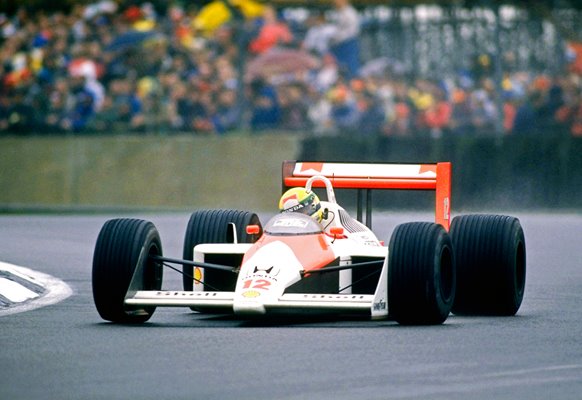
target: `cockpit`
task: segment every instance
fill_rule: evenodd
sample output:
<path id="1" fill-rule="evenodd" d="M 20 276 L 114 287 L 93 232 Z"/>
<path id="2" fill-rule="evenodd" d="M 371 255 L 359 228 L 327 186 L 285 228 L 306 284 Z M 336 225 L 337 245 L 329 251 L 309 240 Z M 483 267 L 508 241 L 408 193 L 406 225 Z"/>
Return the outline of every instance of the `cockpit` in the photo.
<path id="1" fill-rule="evenodd" d="M 323 229 L 321 225 L 309 216 L 299 213 L 282 213 L 276 215 L 268 221 L 264 228 L 264 232 L 267 234 L 277 236 L 285 236 L 302 235 L 323 233 Z"/>

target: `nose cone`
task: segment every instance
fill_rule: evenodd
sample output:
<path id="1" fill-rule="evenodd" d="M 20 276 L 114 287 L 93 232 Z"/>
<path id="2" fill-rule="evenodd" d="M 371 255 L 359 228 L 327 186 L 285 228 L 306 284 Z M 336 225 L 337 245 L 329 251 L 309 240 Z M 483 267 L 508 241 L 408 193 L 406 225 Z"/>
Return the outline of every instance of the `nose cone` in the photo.
<path id="1" fill-rule="evenodd" d="M 250 315 L 262 315 L 266 313 L 269 306 L 277 303 L 287 287 L 301 279 L 300 272 L 302 268 L 301 264 L 290 247 L 281 241 L 274 241 L 263 246 L 252 255 L 241 267 L 235 291 L 233 310 L 235 314 Z"/>

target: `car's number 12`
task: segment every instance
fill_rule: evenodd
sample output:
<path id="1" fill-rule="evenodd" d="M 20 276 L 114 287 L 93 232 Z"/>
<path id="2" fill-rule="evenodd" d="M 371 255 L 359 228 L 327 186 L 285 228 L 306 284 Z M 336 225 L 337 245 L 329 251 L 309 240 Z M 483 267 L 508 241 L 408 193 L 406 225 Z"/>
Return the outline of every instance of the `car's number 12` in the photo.
<path id="1" fill-rule="evenodd" d="M 263 279 L 249 279 L 245 281 L 244 280 L 244 284 L 243 288 L 246 289 L 259 289 L 268 290 L 268 289 L 271 284 L 271 282 L 267 280 Z"/>

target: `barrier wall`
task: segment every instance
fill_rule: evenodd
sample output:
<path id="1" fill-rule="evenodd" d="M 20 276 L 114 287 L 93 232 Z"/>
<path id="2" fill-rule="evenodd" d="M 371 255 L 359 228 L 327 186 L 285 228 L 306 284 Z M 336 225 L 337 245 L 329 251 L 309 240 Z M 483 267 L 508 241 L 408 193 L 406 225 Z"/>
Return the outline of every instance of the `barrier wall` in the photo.
<path id="1" fill-rule="evenodd" d="M 413 163 L 451 161 L 453 165 L 453 209 L 469 209 L 482 210 L 486 208 L 496 210 L 504 209 L 559 208 L 569 209 L 582 208 L 582 139 L 567 136 L 489 137 L 462 137 L 434 139 L 430 138 L 391 138 L 379 137 L 357 138 L 314 138 L 305 140 L 302 145 L 301 159 L 320 159 L 332 161 L 368 161 Z M 413 208 L 430 206 L 433 198 L 401 193 L 374 194 L 376 202 L 387 207 L 406 207 Z"/>
<path id="2" fill-rule="evenodd" d="M 184 136 L 15 137 L 0 138 L 0 209 L 41 208 L 51 207 L 66 208 L 138 208 L 185 209 L 223 207 L 249 209 L 255 211 L 272 211 L 276 206 L 281 188 L 281 162 L 286 159 L 341 161 L 367 161 L 410 163 L 448 161 L 453 163 L 453 209 L 493 210 L 539 208 L 582 208 L 582 138 L 558 137 L 478 137 L 430 139 L 369 137 L 365 138 L 336 137 L 308 138 L 302 139 L 298 136 L 274 134 L 255 136 L 200 137 Z M 374 205 L 386 208 L 417 208 L 434 207 L 432 194 L 392 192 L 374 194 Z M 355 197 L 348 193 L 337 196 L 347 206 L 353 206 Z"/>
<path id="3" fill-rule="evenodd" d="M 256 210 L 270 210 L 276 207 L 280 193 L 281 160 L 297 158 L 299 143 L 297 136 L 281 135 L 256 136 L 202 137 L 182 136 L 156 137 L 125 136 L 81 137 L 52 137 L 0 138 L 0 208 L 13 209 L 34 207 L 163 208 L 212 208 L 223 207 Z"/>

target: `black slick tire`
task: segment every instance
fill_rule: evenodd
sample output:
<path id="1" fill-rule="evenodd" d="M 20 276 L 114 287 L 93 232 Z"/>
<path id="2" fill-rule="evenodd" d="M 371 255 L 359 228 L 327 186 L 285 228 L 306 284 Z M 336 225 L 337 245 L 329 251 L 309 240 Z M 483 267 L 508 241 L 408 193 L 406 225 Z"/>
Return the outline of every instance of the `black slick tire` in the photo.
<path id="1" fill-rule="evenodd" d="M 257 225 L 261 227 L 259 218 L 256 214 L 246 211 L 217 209 L 215 210 L 198 210 L 191 214 L 186 230 L 183 251 L 183 259 L 188 260 L 193 260 L 193 250 L 196 245 L 208 243 L 233 243 L 233 238 L 231 224 L 236 227 L 236 234 L 238 243 L 252 243 L 256 241 L 262 233 L 262 227 L 258 234 L 248 235 L 245 228 L 249 225 Z M 185 291 L 192 291 L 194 282 L 192 278 L 194 274 L 194 268 L 191 266 L 183 266 L 183 286 Z M 219 275 L 217 279 L 212 281 L 231 280 L 235 278 L 231 272 L 213 271 L 208 270 L 206 273 Z"/>
<path id="2" fill-rule="evenodd" d="M 453 313 L 461 315 L 479 315 L 508 316 L 516 314 L 523 300 L 526 275 L 526 250 L 524 234 L 518 218 L 500 215 L 463 215 L 453 219 L 450 231 L 453 243 L 457 265 L 457 295 L 452 309 Z"/>
<path id="3" fill-rule="evenodd" d="M 451 240 L 445 229 L 440 225 L 427 222 L 413 222 L 398 225 L 392 235 L 389 246 L 388 285 L 388 304 L 390 316 L 400 324 L 411 325 L 427 325 L 442 324 L 448 317 L 454 300 L 455 292 L 455 274 L 454 259 Z"/>
<path id="4" fill-rule="evenodd" d="M 139 290 L 160 290 L 162 283 L 162 264 L 147 257 L 151 255 L 163 256 L 160 237 L 156 228 L 151 222 L 137 219 L 114 219 L 106 222 L 99 233 L 94 252 L 92 272 L 92 283 L 93 297 L 98 313 L 105 320 L 117 323 L 142 323 L 150 319 L 155 310 L 155 306 L 147 307 L 130 307 L 125 305 L 124 301 L 135 271 L 141 271 L 141 276 L 136 276 L 136 282 L 139 282 Z"/>

